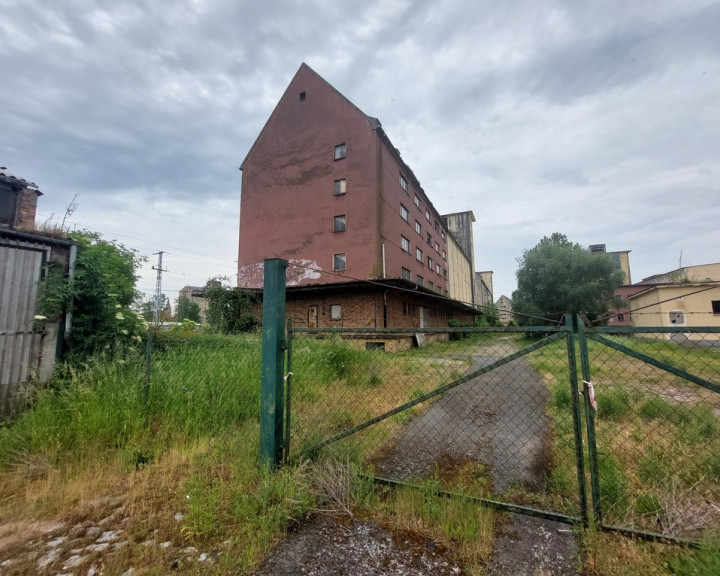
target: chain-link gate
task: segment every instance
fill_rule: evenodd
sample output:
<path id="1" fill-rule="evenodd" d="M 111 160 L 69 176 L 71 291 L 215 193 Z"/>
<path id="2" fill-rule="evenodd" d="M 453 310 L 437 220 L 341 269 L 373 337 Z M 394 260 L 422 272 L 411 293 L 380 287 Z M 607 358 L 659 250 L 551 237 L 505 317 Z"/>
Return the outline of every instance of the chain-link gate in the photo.
<path id="1" fill-rule="evenodd" d="M 568 319 L 563 327 L 425 329 L 422 335 L 404 330 L 290 329 L 287 337 L 288 367 L 284 445 L 286 461 L 316 456 L 320 451 L 352 459 L 377 480 L 388 483 L 432 483 L 440 491 L 464 494 L 492 507 L 586 525 L 590 516 L 597 527 L 656 539 L 695 542 L 720 526 L 720 328 L 639 328 L 585 327 Z"/>
<path id="2" fill-rule="evenodd" d="M 474 497 L 491 506 L 572 523 L 586 521 L 583 445 L 581 441 L 581 404 L 575 366 L 574 334 L 570 323 L 560 327 L 424 330 L 422 335 L 404 330 L 290 329 L 288 341 L 289 368 L 285 446 L 286 457 L 292 460 L 326 452 L 351 458 L 375 478 L 388 483 L 434 482 L 438 489 Z"/>
<path id="3" fill-rule="evenodd" d="M 587 414 L 589 464 L 595 521 L 602 528 L 653 538 L 696 541 L 720 527 L 720 328 L 623 328 L 609 327 L 585 328 L 580 325 L 579 336 Z"/>

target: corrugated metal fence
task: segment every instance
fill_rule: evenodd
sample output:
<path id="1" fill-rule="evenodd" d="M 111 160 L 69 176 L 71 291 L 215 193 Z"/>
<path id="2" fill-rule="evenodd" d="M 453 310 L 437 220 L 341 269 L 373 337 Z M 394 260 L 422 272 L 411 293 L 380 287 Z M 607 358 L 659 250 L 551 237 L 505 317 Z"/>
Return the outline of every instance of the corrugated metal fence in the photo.
<path id="1" fill-rule="evenodd" d="M 21 385 L 27 383 L 37 371 L 40 363 L 42 350 L 42 334 L 33 332 L 33 325 L 36 312 L 38 283 L 47 254 L 47 249 L 34 244 L 20 241 L 1 241 L 0 246 L 0 415 L 8 413 L 11 408 L 12 401 Z"/>

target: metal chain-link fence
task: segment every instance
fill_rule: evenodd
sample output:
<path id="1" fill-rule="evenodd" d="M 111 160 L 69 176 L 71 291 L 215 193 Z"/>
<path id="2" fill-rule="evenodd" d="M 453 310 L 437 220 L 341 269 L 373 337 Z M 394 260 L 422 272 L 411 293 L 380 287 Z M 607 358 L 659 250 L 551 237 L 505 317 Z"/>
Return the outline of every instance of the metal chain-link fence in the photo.
<path id="1" fill-rule="evenodd" d="M 695 541 L 720 525 L 720 332 L 657 331 L 555 328 L 451 329 L 422 335 L 394 330 L 369 332 L 348 331 L 292 330 L 288 457 L 310 457 L 322 451 L 349 457 L 374 476 L 397 481 L 433 482 L 440 488 L 512 505 L 559 513 L 578 520 L 592 504 L 595 521 L 604 526 Z"/>
<path id="2" fill-rule="evenodd" d="M 290 458 L 309 456 L 321 449 L 350 456 L 374 476 L 397 481 L 434 481 L 443 489 L 578 516 L 580 512 L 576 466 L 577 454 L 574 438 L 573 392 L 568 373 L 567 330 L 547 327 L 539 336 L 515 329 L 462 329 L 418 335 L 410 332 L 380 331 L 371 333 L 303 331 L 292 332 Z"/>
<path id="3" fill-rule="evenodd" d="M 587 350 L 592 388 L 597 409 L 589 421 L 589 446 L 597 452 L 592 455 L 596 513 L 605 525 L 656 533 L 682 539 L 699 540 L 710 530 L 720 528 L 720 333 L 684 327 L 685 332 L 669 329 L 655 329 L 618 331 L 606 327 L 587 331 Z"/>

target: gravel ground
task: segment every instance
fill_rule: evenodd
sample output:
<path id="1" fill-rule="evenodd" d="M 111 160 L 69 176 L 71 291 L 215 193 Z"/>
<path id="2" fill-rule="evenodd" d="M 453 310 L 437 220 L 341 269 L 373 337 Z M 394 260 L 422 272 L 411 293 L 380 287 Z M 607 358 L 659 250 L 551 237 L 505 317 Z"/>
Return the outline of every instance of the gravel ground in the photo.
<path id="1" fill-rule="evenodd" d="M 548 422 L 545 410 L 549 394 L 540 375 L 525 359 L 521 358 L 453 389 L 438 399 L 421 415 L 413 419 L 373 463 L 378 474 L 398 481 L 430 475 L 440 462 L 481 462 L 489 469 L 494 492 L 501 492 L 514 483 L 521 483 L 531 490 L 538 487 L 545 467 L 544 447 L 548 439 Z M 463 574 L 462 570 L 446 558 L 433 546 L 423 545 L 411 537 L 399 538 L 369 522 L 349 520 L 342 524 L 325 518 L 322 522 L 304 526 L 282 543 L 256 575 L 263 576 L 353 574 L 367 576 Z M 569 525 L 516 514 L 507 514 L 498 521 L 493 556 L 487 568 L 489 575 L 571 576 L 576 574 L 578 549 Z M 500 356 L 477 357 L 469 372 L 497 360 Z"/>
<path id="2" fill-rule="evenodd" d="M 343 518 L 319 517 L 316 521 L 306 524 L 280 544 L 260 569 L 256 572 L 254 576 L 340 576 L 344 575 L 363 576 L 454 576 L 463 574 L 460 568 L 445 556 L 445 551 L 431 540 L 419 539 L 416 535 L 392 533 L 381 528 L 373 522 Z"/>

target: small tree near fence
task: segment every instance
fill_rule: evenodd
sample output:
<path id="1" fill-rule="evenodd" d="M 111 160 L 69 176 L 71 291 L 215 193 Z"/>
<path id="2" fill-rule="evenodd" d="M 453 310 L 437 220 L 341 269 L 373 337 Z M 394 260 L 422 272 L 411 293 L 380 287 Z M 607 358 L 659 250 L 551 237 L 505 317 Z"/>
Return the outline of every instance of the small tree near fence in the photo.
<path id="1" fill-rule="evenodd" d="M 231 287 L 223 283 L 228 279 L 219 277 L 208 281 L 204 295 L 208 303 L 208 309 L 206 313 L 207 322 L 214 331 L 226 334 L 233 334 L 251 331 L 257 325 L 258 321 L 253 312 L 253 305 L 256 300 L 252 293 L 239 287 Z"/>

